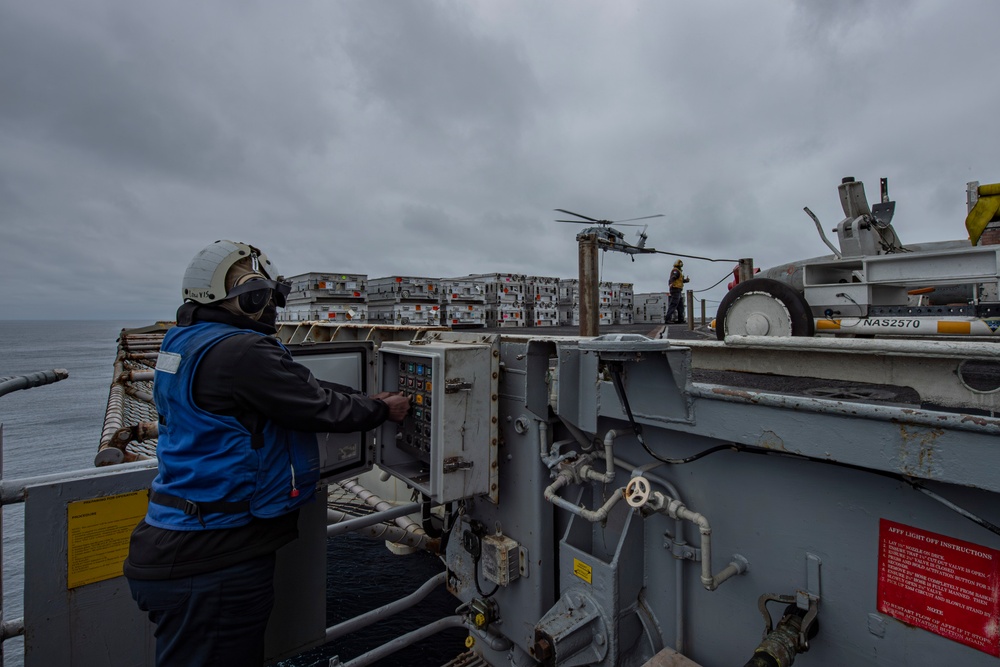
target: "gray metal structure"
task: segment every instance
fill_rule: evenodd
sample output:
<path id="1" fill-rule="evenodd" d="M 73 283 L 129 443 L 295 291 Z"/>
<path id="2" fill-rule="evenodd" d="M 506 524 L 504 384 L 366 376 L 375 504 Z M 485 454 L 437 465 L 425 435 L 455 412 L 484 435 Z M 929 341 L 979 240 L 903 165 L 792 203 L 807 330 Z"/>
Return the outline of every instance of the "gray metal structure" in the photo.
<path id="1" fill-rule="evenodd" d="M 838 246 L 829 241 L 817 216 L 805 207 L 820 236 L 834 254 L 784 264 L 764 270 L 754 277 L 745 274 L 719 305 L 716 324 L 720 340 L 728 335 L 810 336 L 817 332 L 841 335 L 944 336 L 992 336 L 1000 330 L 1000 246 L 993 240 L 975 245 L 966 240 L 903 245 L 892 224 L 895 202 L 889 200 L 886 179 L 881 179 L 881 200 L 869 207 L 863 183 L 847 177 L 837 188 L 845 217 L 832 230 L 837 234 Z M 979 183 L 967 184 L 969 212 L 978 200 Z"/>
<path id="2" fill-rule="evenodd" d="M 429 359 L 444 394 L 432 396 L 443 428 L 427 430 L 429 456 L 400 445 L 399 430 L 384 429 L 358 442 L 362 456 L 337 471 L 329 455 L 328 479 L 351 475 L 387 458 L 417 490 L 421 503 L 441 501 L 443 575 L 410 596 L 338 628 L 322 628 L 322 576 L 327 530 L 324 503 L 305 520 L 304 537 L 282 559 L 279 605 L 298 605 L 296 614 L 274 613 L 268 655 L 287 655 L 407 608 L 441 582 L 457 598 L 459 611 L 346 664 L 358 667 L 439 629 L 464 625 L 471 634 L 469 664 L 500 666 L 792 665 L 885 667 L 924 664 L 995 665 L 1000 649 L 999 419 L 993 416 L 997 393 L 960 386 L 934 393 L 934 377 L 944 378 L 966 360 L 992 361 L 991 351 L 936 340 L 901 350 L 891 341 L 830 341 L 830 348 L 782 349 L 736 338 L 720 343 L 686 345 L 627 334 L 596 338 L 427 331 L 407 342 L 375 331 L 347 342 L 348 364 L 327 362 L 338 351 L 329 329 L 318 328 L 320 354 L 305 352 L 317 344 L 306 333 L 294 352 L 319 368 L 340 368 L 381 389 L 398 380 L 402 363 Z M 127 631 L 148 632 L 118 578 L 66 590 L 66 503 L 144 487 L 152 473 L 143 463 L 122 468 L 3 486 L 5 503 L 23 497 L 26 506 L 26 664 L 149 665 L 148 640 L 119 640 Z M 755 387 L 751 383 L 696 380 L 708 371 L 727 370 L 742 355 L 762 365 L 739 371 L 785 373 L 790 380 L 818 377 L 881 386 L 909 383 L 942 409 L 902 400 L 899 392 L 876 404 Z M 416 503 L 345 525 L 358 527 L 419 508 Z M 411 473 L 421 466 L 439 484 L 426 484 Z M 436 448 L 458 446 L 464 455 L 435 456 Z M 447 479 L 474 480 L 464 493 Z M 487 466 L 489 485 L 477 475 Z"/>

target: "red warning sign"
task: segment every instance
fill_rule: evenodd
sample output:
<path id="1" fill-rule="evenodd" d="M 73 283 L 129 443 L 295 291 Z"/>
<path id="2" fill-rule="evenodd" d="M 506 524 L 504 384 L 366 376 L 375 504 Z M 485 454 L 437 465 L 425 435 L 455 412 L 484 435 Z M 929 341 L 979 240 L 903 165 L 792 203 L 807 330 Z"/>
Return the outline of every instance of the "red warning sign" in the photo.
<path id="1" fill-rule="evenodd" d="M 995 656 L 1000 656 L 1000 551 L 882 519 L 880 523 L 880 541 L 878 587 L 878 610 L 904 622 L 927 630 Z"/>

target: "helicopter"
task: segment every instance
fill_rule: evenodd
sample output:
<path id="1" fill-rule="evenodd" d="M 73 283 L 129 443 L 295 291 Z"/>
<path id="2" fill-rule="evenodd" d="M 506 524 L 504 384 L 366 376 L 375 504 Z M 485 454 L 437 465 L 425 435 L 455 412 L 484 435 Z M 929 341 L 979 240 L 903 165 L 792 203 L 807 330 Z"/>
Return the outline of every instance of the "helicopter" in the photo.
<path id="1" fill-rule="evenodd" d="M 581 218 L 583 220 L 555 220 L 563 223 L 596 225 L 589 228 L 577 235 L 578 242 L 581 237 L 592 235 L 596 236 L 599 247 L 604 251 L 611 250 L 625 253 L 633 256 L 637 254 L 657 252 L 652 248 L 646 248 L 648 224 L 629 224 L 635 221 L 663 217 L 663 214 L 658 214 L 614 221 L 603 219 L 597 219 L 564 209 L 558 208 L 555 211 Z M 635 245 L 628 243 L 625 239 L 625 234 L 612 227 L 612 225 L 642 227 L 638 234 L 639 240 Z"/>

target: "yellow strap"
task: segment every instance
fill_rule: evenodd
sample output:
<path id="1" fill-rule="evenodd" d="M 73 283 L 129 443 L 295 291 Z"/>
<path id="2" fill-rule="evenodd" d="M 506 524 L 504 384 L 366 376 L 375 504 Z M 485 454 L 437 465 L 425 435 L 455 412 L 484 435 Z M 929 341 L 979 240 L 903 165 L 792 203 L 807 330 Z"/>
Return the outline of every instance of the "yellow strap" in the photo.
<path id="1" fill-rule="evenodd" d="M 978 189 L 978 193 L 980 197 L 993 196 L 1000 195 L 1000 183 L 996 184 L 992 184 L 980 185 Z"/>
<path id="2" fill-rule="evenodd" d="M 969 213 L 966 220 L 966 225 L 972 245 L 976 245 L 979 239 L 989 223 L 998 219 L 997 214 L 1000 209 L 1000 197 L 994 196 L 981 197 Z"/>

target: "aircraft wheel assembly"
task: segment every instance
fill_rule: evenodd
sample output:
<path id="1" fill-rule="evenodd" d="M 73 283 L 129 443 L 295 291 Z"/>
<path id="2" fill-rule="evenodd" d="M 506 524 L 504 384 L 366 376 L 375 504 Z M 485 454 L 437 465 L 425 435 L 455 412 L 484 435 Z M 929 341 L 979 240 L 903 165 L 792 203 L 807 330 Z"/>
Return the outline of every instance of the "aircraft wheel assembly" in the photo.
<path id="1" fill-rule="evenodd" d="M 735 285 L 723 299 L 720 304 L 716 320 L 716 332 L 719 340 L 724 340 L 726 335 L 782 336 L 813 336 L 815 332 L 814 323 L 808 304 L 800 294 L 786 284 L 768 278 L 755 278 Z"/>

